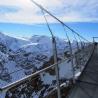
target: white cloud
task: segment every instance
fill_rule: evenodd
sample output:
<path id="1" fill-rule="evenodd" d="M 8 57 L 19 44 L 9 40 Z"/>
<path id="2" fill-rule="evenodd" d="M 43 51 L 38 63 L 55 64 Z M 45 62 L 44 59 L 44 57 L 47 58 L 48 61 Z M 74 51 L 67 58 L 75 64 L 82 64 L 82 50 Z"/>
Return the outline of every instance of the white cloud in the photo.
<path id="1" fill-rule="evenodd" d="M 98 1 L 96 0 L 73 0 L 75 1 L 71 0 L 35 0 L 35 1 L 43 6 L 51 12 L 62 20 L 65 21 L 93 21 L 91 22 L 96 21 L 98 21 L 98 16 L 97 12 L 98 8 Z M 44 18 L 43 17 L 40 13 L 40 9 L 31 2 L 31 0 L 0 0 L 0 6 L 8 6 L 12 7 L 13 6 L 17 8 L 19 8 L 19 10 L 13 13 L 14 12 L 9 13 L 5 12 L 7 13 L 0 13 L 0 22 L 4 22 L 25 23 L 29 24 L 34 23 L 40 23 L 45 22 Z M 51 22 L 55 22 L 55 20 L 49 16 L 48 17 L 48 21 Z"/>

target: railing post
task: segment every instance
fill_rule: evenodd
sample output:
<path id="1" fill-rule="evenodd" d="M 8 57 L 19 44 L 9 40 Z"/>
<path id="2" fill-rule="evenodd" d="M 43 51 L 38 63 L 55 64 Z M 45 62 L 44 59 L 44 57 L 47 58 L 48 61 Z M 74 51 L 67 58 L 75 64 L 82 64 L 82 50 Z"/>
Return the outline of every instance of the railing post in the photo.
<path id="1" fill-rule="evenodd" d="M 77 52 L 79 49 L 79 45 L 77 41 Z"/>
<path id="2" fill-rule="evenodd" d="M 55 64 L 56 62 L 55 68 L 56 76 L 57 86 L 57 90 L 58 98 L 61 98 L 60 86 L 59 75 L 59 69 L 58 65 L 57 61 L 58 63 L 57 58 L 57 53 L 56 44 L 55 37 L 52 36 L 52 40 L 53 48 L 54 62 Z"/>
<path id="3" fill-rule="evenodd" d="M 69 46 L 71 58 L 71 63 L 73 75 L 73 83 L 75 83 L 75 76 L 74 67 L 73 58 L 73 54 L 71 44 L 69 37 L 66 31 L 66 38 L 67 36 Z M 64 27 L 63 23 L 62 26 Z M 64 30 L 65 32 L 65 27 Z"/>
<path id="4" fill-rule="evenodd" d="M 54 60 L 54 64 L 56 64 L 55 67 L 56 76 L 57 86 L 57 90 L 58 98 L 61 98 L 60 89 L 59 75 L 59 70 L 57 58 L 57 51 L 56 47 L 57 49 L 56 44 L 55 38 L 49 25 L 46 17 L 45 16 L 43 9 L 42 8 L 42 12 L 44 16 L 46 22 L 49 30 L 52 37 L 52 44 L 53 52 Z"/>
<path id="5" fill-rule="evenodd" d="M 94 36 L 93 38 L 93 43 L 95 43 Z"/>
<path id="6" fill-rule="evenodd" d="M 75 83 L 75 77 L 74 66 L 73 59 L 73 55 L 72 51 L 71 42 L 69 41 L 70 52 L 71 56 L 71 62 L 73 74 L 73 83 Z"/>

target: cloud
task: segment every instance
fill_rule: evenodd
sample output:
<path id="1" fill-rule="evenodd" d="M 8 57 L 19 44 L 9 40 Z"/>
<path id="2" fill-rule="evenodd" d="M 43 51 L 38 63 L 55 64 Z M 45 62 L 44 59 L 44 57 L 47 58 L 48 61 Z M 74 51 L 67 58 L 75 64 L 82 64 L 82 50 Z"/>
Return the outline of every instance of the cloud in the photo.
<path id="1" fill-rule="evenodd" d="M 89 21 L 91 22 L 98 21 L 98 0 L 73 0 L 75 1 L 71 0 L 35 0 L 35 1 L 43 6 L 47 9 L 52 13 L 62 20 L 62 21 L 67 22 L 65 21 L 69 22 L 80 21 L 80 22 Z M 31 2 L 31 0 L 0 0 L 0 22 L 4 22 L 21 23 L 29 24 L 36 23 L 42 23 L 46 21 L 44 19 L 43 16 L 40 11 L 41 11 L 40 9 Z M 51 17 L 47 15 L 48 21 L 51 22 L 56 22 L 56 20 L 55 20 Z"/>
<path id="2" fill-rule="evenodd" d="M 17 7 L 13 6 L 0 6 L 0 12 L 1 14 L 12 13 L 18 12 L 19 9 Z"/>

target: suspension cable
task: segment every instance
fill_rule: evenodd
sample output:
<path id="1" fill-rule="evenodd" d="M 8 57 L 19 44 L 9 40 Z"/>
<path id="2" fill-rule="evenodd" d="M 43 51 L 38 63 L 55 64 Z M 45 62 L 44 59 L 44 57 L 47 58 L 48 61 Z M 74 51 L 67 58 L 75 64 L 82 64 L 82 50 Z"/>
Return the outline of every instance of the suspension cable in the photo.
<path id="1" fill-rule="evenodd" d="M 82 41 L 80 37 L 80 36 L 77 35 L 78 39 L 79 39 L 79 43 L 78 46 L 80 46 L 81 45 L 80 49 L 81 47 L 82 49 Z"/>
<path id="2" fill-rule="evenodd" d="M 62 24 L 64 31 L 66 35 L 67 39 L 69 43 L 70 45 L 71 43 L 69 37 L 67 33 L 63 24 Z"/>
<path id="3" fill-rule="evenodd" d="M 86 41 L 89 42 L 89 41 L 82 36 L 74 30 L 68 26 L 63 22 L 55 16 L 52 14 L 47 10 L 37 3 L 33 0 L 31 0 L 33 3 L 41 9 L 48 13 L 48 14 L 54 18 L 59 22 L 62 24 L 74 33 L 76 34 Z"/>
<path id="4" fill-rule="evenodd" d="M 47 20 L 45 15 L 43 9 L 41 10 L 45 20 L 48 28 L 52 36 L 53 39 L 54 37 L 54 36 L 50 27 Z"/>

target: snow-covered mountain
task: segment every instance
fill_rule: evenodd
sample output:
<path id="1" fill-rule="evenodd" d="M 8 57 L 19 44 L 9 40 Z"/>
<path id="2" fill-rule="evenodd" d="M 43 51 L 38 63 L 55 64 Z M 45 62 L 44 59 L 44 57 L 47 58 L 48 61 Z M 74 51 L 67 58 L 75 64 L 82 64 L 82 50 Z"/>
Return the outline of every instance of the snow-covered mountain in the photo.
<path id="1" fill-rule="evenodd" d="M 11 37 L 2 33 L 0 33 L 0 87 L 4 86 L 10 83 L 20 79 L 27 75 L 31 74 L 36 71 L 40 69 L 44 68 L 54 63 L 53 59 L 52 44 L 51 38 L 47 36 L 41 36 L 35 35 L 30 38 L 17 38 Z M 24 97 L 27 98 L 43 98 L 39 96 L 46 96 L 44 95 L 53 88 L 56 84 L 55 79 L 56 81 L 55 73 L 54 69 L 50 69 L 52 70 L 49 70 L 40 74 L 41 75 L 36 76 L 36 79 L 32 80 L 31 80 L 29 84 L 27 83 L 25 86 L 21 87 L 21 91 L 22 90 L 26 88 L 28 90 L 29 94 L 29 97 L 27 93 L 26 93 L 28 97 Z M 57 48 L 58 56 L 58 60 L 61 60 L 63 57 L 64 59 L 64 52 L 68 51 L 68 41 L 67 43 L 64 39 L 56 38 Z M 71 69 L 71 65 L 69 61 L 66 61 L 60 65 L 60 73 L 61 81 L 63 78 L 63 82 L 65 78 L 63 77 L 70 78 L 72 75 L 73 74 L 69 72 L 73 69 Z M 21 94 L 18 93 L 19 89 L 17 87 L 15 90 L 11 92 L 14 97 L 15 98 L 23 98 Z M 11 97 L 7 97 L 9 96 L 8 91 L 5 98 L 13 98 Z M 73 46 L 74 48 L 76 44 L 73 44 Z M 29 87 L 26 86 L 29 85 Z M 5 96 L 1 97 L 3 98 Z M 15 94 L 12 93 L 14 92 Z M 65 66 L 66 65 L 68 66 Z M 30 87 L 32 88 L 29 88 Z"/>

